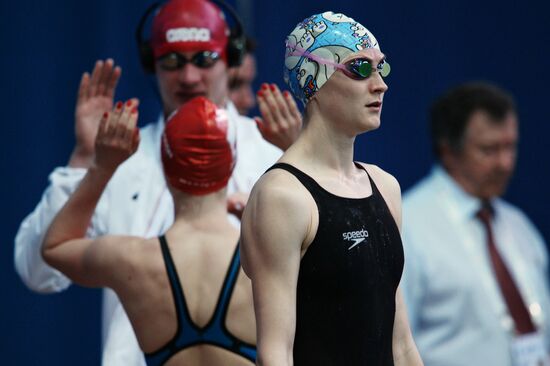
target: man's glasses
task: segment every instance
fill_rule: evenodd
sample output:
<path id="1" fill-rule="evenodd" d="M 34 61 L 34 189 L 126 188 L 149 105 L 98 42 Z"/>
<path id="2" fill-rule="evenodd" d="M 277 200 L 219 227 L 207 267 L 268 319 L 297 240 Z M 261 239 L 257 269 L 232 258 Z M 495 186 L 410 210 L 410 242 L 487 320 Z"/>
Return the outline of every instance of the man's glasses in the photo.
<path id="1" fill-rule="evenodd" d="M 163 69 L 169 71 L 173 71 L 184 67 L 187 63 L 191 63 L 196 66 L 200 68 L 209 68 L 213 66 L 220 58 L 219 53 L 211 51 L 203 51 L 195 54 L 189 59 L 183 55 L 175 52 L 172 52 L 162 56 L 157 59 L 157 65 Z"/>
<path id="2" fill-rule="evenodd" d="M 343 64 L 332 61 L 313 54 L 312 53 L 297 47 L 295 51 L 289 56 L 304 56 L 309 59 L 321 64 L 330 65 L 337 69 L 341 70 L 346 76 L 356 80 L 363 80 L 369 78 L 374 72 L 378 72 L 384 78 L 390 74 L 391 68 L 385 58 L 381 60 L 379 64 L 374 67 L 373 66 L 370 59 L 363 57 L 350 60 Z"/>

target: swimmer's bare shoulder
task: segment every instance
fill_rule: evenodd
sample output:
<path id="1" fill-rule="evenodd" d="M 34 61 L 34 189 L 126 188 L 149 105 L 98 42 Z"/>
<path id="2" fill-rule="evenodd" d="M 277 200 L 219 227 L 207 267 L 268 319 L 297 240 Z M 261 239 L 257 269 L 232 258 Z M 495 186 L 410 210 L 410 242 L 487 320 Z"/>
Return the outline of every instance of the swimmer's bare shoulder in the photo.
<path id="1" fill-rule="evenodd" d="M 386 203 L 396 222 L 398 227 L 401 228 L 401 189 L 399 183 L 395 177 L 374 164 L 361 163 L 367 170 L 369 174 L 375 183 Z"/>
<path id="2" fill-rule="evenodd" d="M 283 245 L 292 250 L 301 250 L 303 242 L 307 239 L 312 225 L 312 214 L 316 204 L 306 188 L 290 173 L 281 169 L 274 169 L 263 175 L 255 185 L 252 191 L 243 215 L 241 229 L 241 244 L 246 253 L 256 251 L 251 245 L 264 247 L 271 244 L 276 245 L 278 250 L 284 250 Z M 272 238 L 278 238 L 285 241 L 277 244 L 273 242 Z"/>
<path id="3" fill-rule="evenodd" d="M 83 262 L 86 268 L 93 272 L 96 285 L 109 287 L 114 289 L 125 288 L 132 284 L 128 279 L 133 277 L 133 273 L 146 262 L 143 258 L 145 257 L 144 253 L 150 245 L 145 245 L 152 240 L 134 236 L 108 235 L 96 238 L 91 243 L 83 258 Z"/>

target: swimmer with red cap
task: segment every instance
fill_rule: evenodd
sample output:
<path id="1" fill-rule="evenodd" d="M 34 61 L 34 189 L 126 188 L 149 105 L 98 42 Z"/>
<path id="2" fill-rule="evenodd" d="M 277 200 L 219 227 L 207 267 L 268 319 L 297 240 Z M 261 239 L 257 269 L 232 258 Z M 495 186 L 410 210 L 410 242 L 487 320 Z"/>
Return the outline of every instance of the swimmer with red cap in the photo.
<path id="1" fill-rule="evenodd" d="M 136 151 L 139 135 L 136 128 L 137 112 L 135 102 L 130 101 L 123 106 L 119 104 L 102 118 L 96 141 L 96 158 L 77 189 L 54 219 L 44 240 L 42 254 L 48 264 L 65 274 L 74 282 L 87 287 L 109 287 L 116 292 L 131 322 L 148 366 L 165 365 L 195 365 L 199 366 L 254 365 L 256 355 L 255 324 L 250 280 L 241 271 L 238 246 L 238 231 L 228 220 L 226 204 L 227 183 L 235 165 L 235 144 L 234 131 L 228 127 L 227 113 L 205 97 L 197 97 L 187 102 L 168 118 L 161 140 L 161 157 L 167 183 L 174 201 L 175 221 L 163 235 L 148 240 L 140 237 L 107 235 L 94 239 L 84 238 L 95 207 L 106 185 L 119 166 Z"/>
<path id="2" fill-rule="evenodd" d="M 286 118 L 288 109 L 283 113 L 264 118 L 262 134 L 253 119 L 240 116 L 228 97 L 228 72 L 231 56 L 227 47 L 229 30 L 228 22 L 235 23 L 217 4 L 207 0 L 167 0 L 145 16 L 138 48 L 147 50 L 142 61 L 153 75 L 159 90 L 161 109 L 156 120 L 144 124 L 140 131 L 141 140 L 138 151 L 120 167 L 109 183 L 97 206 L 88 232 L 92 237 L 111 234 L 121 234 L 143 237 L 154 237 L 164 233 L 174 220 L 173 200 L 166 183 L 160 158 L 161 136 L 169 116 L 183 104 L 198 96 L 205 97 L 227 112 L 228 131 L 237 139 L 236 150 L 239 158 L 227 183 L 227 207 L 232 213 L 241 214 L 253 184 L 269 166 L 281 156 L 281 149 L 295 140 Z M 122 71 L 112 59 L 97 61 L 92 73 L 83 73 L 79 88 L 75 116 L 76 143 L 67 165 L 53 170 L 50 176 L 50 183 L 36 207 L 21 223 L 15 239 L 14 260 L 17 273 L 28 288 L 39 293 L 61 292 L 71 285 L 70 279 L 44 262 L 40 254 L 43 239 L 51 221 L 77 187 L 94 160 L 96 132 L 103 113 L 113 108 L 113 98 Z M 117 298 L 112 291 L 104 291 L 102 306 L 102 366 L 143 366 L 144 360 L 130 323 Z M 279 91 L 266 91 L 263 105 L 277 105 L 277 101 L 286 101 Z M 238 227 L 239 221 L 231 215 L 232 222 Z M 148 24 L 153 24 L 152 29 L 145 29 Z"/>

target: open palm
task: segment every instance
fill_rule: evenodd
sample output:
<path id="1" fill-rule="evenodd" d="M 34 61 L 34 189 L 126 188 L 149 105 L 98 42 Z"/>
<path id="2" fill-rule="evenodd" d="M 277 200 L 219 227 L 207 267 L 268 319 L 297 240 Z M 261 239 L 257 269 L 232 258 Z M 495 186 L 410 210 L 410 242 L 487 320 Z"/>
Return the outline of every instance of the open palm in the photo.
<path id="1" fill-rule="evenodd" d="M 95 146 L 94 165 L 99 168 L 112 173 L 126 160 L 136 151 L 139 144 L 139 131 L 136 127 L 138 116 L 138 102 L 134 98 L 124 103 L 118 102 L 111 112 L 106 112 L 100 117 L 100 121 L 95 142 Z"/>
<path id="2" fill-rule="evenodd" d="M 109 111 L 113 108 L 113 100 L 115 89 L 121 74 L 121 70 L 119 66 L 114 67 L 114 63 L 112 59 L 104 61 L 98 60 L 91 75 L 87 72 L 82 75 L 79 88 L 75 114 L 75 122 L 76 148 L 81 155 L 91 157 L 94 152 L 94 144 L 98 129 L 99 123 L 104 112 Z"/>

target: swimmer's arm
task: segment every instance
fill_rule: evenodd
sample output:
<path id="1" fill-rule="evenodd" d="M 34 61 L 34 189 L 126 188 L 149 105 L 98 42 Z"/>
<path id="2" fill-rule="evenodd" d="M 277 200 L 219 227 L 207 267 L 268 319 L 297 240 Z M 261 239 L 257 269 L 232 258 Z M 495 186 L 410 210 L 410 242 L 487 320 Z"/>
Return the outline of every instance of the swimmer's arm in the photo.
<path id="1" fill-rule="evenodd" d="M 89 258 L 97 258 L 97 251 L 106 246 L 102 245 L 96 249 L 92 244 L 96 242 L 104 243 L 107 239 L 94 240 L 85 238 L 86 232 L 97 204 L 107 184 L 115 172 L 118 166 L 136 151 L 139 141 L 139 136 L 135 128 L 137 120 L 136 101 L 130 101 L 122 108 L 115 108 L 110 114 L 105 114 L 101 120 L 95 144 L 96 153 L 92 164 L 78 187 L 52 221 L 44 239 L 42 247 L 42 255 L 46 263 L 62 272 L 78 284 L 95 287 L 104 285 L 102 277 L 105 272 L 100 270 L 96 273 L 97 266 L 89 266 Z M 107 266 L 111 261 L 109 256 L 105 256 Z"/>
<path id="2" fill-rule="evenodd" d="M 423 364 L 413 339 L 401 290 L 401 286 L 399 286 L 396 292 L 395 300 L 396 308 L 394 319 L 393 336 L 392 340 L 393 356 L 395 366 L 422 366 Z M 401 194 L 401 190 L 398 182 L 393 176 L 374 165 L 364 165 L 375 182 L 387 205 L 393 217 L 400 232 L 401 232 L 402 215 Z"/>
<path id="3" fill-rule="evenodd" d="M 293 190 L 280 185 L 272 185 L 260 183 L 253 192 L 244 212 L 241 229 L 241 248 L 243 268 L 252 281 L 255 313 L 257 326 L 257 364 L 264 366 L 271 365 L 284 366 L 293 365 L 293 345 L 295 330 L 296 289 L 301 255 L 301 249 L 311 218 L 301 197 Z"/>
<path id="4" fill-rule="evenodd" d="M 55 217 L 47 232 L 43 242 L 42 255 L 46 263 L 63 273 L 74 282 L 84 286 L 95 287 L 104 285 L 96 280 L 96 275 L 90 271 L 86 263 L 86 258 L 93 249 L 93 245 L 102 239 L 90 239 L 85 237 L 88 226 L 98 201 L 113 172 L 104 171 L 95 167 L 91 167 L 74 193 Z"/>
<path id="5" fill-rule="evenodd" d="M 399 286 L 397 291 L 395 300 L 396 304 L 396 310 L 394 322 L 392 343 L 393 351 L 393 357 L 395 366 L 422 366 L 423 364 L 419 353 L 413 339 L 408 320 L 405 305 L 400 286 Z"/>
<path id="6" fill-rule="evenodd" d="M 413 339 L 401 290 L 401 286 L 399 286 L 396 292 L 395 300 L 396 308 L 394 319 L 393 336 L 392 341 L 393 357 L 395 366 L 422 366 L 423 363 Z M 371 166 L 369 172 L 373 172 L 376 177 L 375 180 L 384 198 L 400 232 L 401 232 L 402 216 L 401 193 L 400 187 L 398 181 L 391 175 L 377 167 Z"/>

